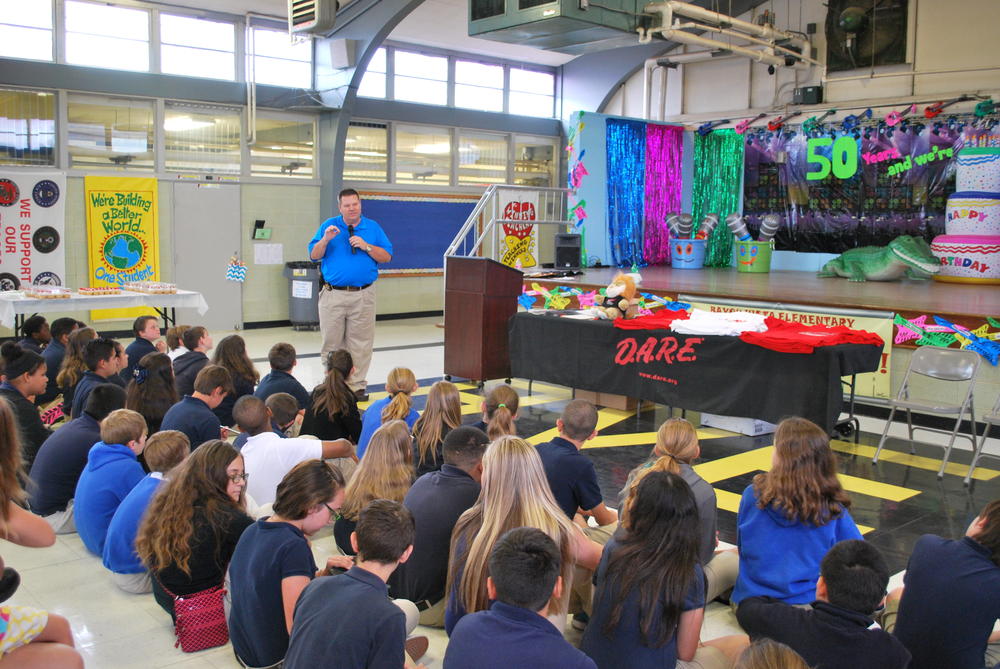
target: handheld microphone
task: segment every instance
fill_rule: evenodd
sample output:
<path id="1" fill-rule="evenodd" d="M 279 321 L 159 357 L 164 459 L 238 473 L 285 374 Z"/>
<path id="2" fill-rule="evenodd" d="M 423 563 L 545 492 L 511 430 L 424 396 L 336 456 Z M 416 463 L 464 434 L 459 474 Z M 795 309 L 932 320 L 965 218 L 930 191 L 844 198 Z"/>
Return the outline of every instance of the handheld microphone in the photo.
<path id="1" fill-rule="evenodd" d="M 353 237 L 355 229 L 354 230 L 354 225 L 349 225 L 347 226 L 348 232 L 350 237 Z M 351 252 L 352 254 L 356 254 L 357 248 L 352 245 L 351 248 Z"/>

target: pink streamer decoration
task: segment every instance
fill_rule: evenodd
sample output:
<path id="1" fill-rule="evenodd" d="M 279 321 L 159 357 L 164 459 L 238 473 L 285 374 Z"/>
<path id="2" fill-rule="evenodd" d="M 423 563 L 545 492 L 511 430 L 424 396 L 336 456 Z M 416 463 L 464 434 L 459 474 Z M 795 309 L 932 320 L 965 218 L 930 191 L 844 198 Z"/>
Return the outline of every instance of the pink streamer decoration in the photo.
<path id="1" fill-rule="evenodd" d="M 679 211 L 681 206 L 681 166 L 683 135 L 683 127 L 647 124 L 646 131 L 644 221 L 644 257 L 649 264 L 664 264 L 670 261 L 669 227 L 666 222 L 667 214 Z"/>

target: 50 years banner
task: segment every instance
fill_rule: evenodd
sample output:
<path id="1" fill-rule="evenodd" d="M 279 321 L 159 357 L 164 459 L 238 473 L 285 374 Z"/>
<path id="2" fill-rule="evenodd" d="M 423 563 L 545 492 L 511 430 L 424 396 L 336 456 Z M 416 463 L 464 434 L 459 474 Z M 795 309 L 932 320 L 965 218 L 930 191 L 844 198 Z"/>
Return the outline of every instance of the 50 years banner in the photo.
<path id="1" fill-rule="evenodd" d="M 90 286 L 120 286 L 129 281 L 158 280 L 160 275 L 159 258 L 157 182 L 155 178 L 109 177 L 85 177 L 85 201 L 87 224 L 89 275 Z M 93 320 L 130 318 L 147 313 L 148 308 L 93 310 L 92 315 Z"/>

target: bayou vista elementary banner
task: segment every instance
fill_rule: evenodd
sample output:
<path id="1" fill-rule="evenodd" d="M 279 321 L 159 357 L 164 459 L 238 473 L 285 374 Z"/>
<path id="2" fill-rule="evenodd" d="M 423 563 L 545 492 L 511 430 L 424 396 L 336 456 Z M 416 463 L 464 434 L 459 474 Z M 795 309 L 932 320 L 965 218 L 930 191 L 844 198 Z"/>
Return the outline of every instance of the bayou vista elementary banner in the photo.
<path id="1" fill-rule="evenodd" d="M 90 286 L 120 286 L 127 282 L 145 280 L 158 280 L 160 273 L 159 265 L 157 179 L 125 177 L 85 177 L 85 204 L 86 208 Z M 91 313 L 94 320 L 107 319 L 133 318 L 148 312 L 149 308 L 96 310 Z"/>

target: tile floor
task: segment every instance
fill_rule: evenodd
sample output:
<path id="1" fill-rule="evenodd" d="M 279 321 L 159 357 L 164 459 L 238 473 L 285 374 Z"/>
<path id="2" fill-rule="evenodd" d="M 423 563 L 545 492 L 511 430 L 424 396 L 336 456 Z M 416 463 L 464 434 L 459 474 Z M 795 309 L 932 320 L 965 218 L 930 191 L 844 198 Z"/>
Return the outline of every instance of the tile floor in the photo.
<path id="1" fill-rule="evenodd" d="M 113 586 L 99 559 L 87 553 L 77 535 L 66 535 L 47 549 L 25 549 L 5 543 L 2 547 L 3 558 L 22 573 L 22 585 L 10 602 L 52 610 L 69 618 L 88 667 L 123 669 L 146 667 L 237 667 L 229 646 L 189 655 L 173 648 L 173 635 L 169 620 L 150 597 L 125 594 Z M 917 537 L 928 531 L 951 537 L 961 536 L 970 519 L 986 502 L 1000 496 L 1000 462 L 985 460 L 971 489 L 961 485 L 966 467 L 956 463 L 941 482 L 935 476 L 941 453 L 940 448 L 918 442 L 915 456 L 909 454 L 904 430 L 894 426 L 889 455 L 873 467 L 870 456 L 883 423 L 863 418 L 859 443 L 834 441 L 843 482 L 852 494 L 854 519 L 865 527 L 866 537 L 884 551 L 894 571 L 905 569 L 907 555 Z M 700 430 L 703 454 L 699 472 L 717 488 L 720 532 L 723 541 L 735 542 L 735 512 L 739 494 L 757 471 L 768 466 L 772 441 L 769 436 L 751 437 L 705 428 Z M 665 407 L 653 407 L 638 414 L 602 409 L 600 437 L 588 443 L 608 505 L 617 506 L 617 496 L 629 470 L 647 457 L 657 427 L 669 414 Z M 373 391 L 379 389 L 388 371 L 399 364 L 410 367 L 425 388 L 441 377 L 444 332 L 436 326 L 438 318 L 380 321 L 376 327 L 375 356 L 369 376 Z M 278 329 L 241 331 L 261 373 L 267 373 L 267 350 L 278 340 L 295 344 L 301 359 L 294 373 L 307 388 L 322 379 L 318 333 Z M 562 408 L 571 395 L 568 389 L 535 383 L 529 398 L 526 381 L 514 380 L 522 397 L 518 432 L 535 442 L 547 440 Z M 708 609 L 702 634 L 704 640 L 739 631 L 728 607 L 713 603 Z M 420 629 L 430 637 L 431 645 L 423 664 L 440 668 L 447 640 L 442 631 Z M 479 401 L 475 385 L 464 385 L 462 389 L 465 422 L 478 421 Z M 313 541 L 317 562 L 337 549 L 327 532 Z M 955 463 L 969 462 L 968 444 L 951 457 Z M 992 439 L 987 449 L 1000 453 L 1000 440 Z M 421 409 L 424 399 L 419 393 L 414 405 Z M 925 433 L 917 437 L 937 443 Z M 571 640 L 580 635 L 568 629 Z"/>

